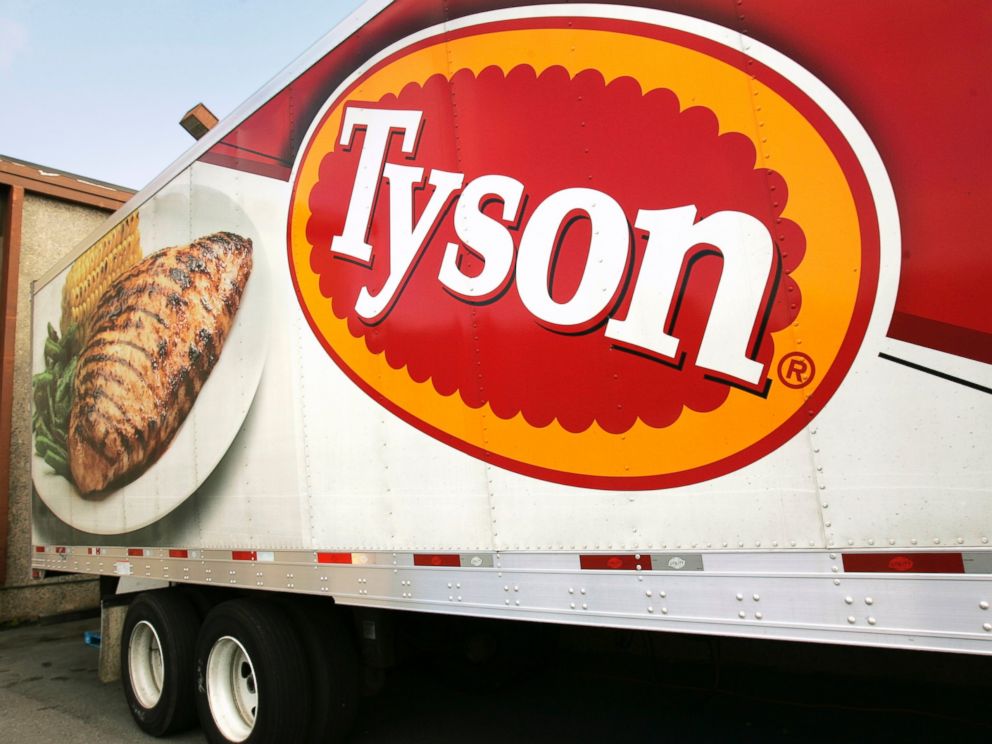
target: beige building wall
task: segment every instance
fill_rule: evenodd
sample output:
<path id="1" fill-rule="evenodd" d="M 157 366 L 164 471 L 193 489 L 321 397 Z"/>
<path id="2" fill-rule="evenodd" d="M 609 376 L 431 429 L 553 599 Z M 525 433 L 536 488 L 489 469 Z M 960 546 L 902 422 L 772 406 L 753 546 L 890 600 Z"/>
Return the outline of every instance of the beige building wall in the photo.
<path id="1" fill-rule="evenodd" d="M 31 435 L 30 402 L 31 377 L 30 340 L 31 282 L 43 274 L 100 225 L 110 212 L 106 210 L 27 191 L 23 204 L 17 304 L 11 428 L 7 560 L 7 582 L 0 589 L 0 624 L 97 607 L 99 603 L 98 580 L 94 577 L 75 575 L 53 579 L 33 580 L 31 568 L 31 530 L 32 488 L 30 473 Z"/>

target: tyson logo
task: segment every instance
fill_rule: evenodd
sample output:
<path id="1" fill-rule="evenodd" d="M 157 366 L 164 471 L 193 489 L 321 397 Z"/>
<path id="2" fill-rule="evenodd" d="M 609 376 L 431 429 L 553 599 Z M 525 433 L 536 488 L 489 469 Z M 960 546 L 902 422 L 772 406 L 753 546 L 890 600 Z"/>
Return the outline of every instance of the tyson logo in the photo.
<path id="1" fill-rule="evenodd" d="M 301 306 L 315 334 L 338 365 L 373 398 L 433 437 L 513 471 L 566 484 L 636 490 L 683 485 L 729 473 L 775 450 L 801 430 L 830 398 L 854 362 L 866 335 L 891 309 L 891 298 L 880 295 L 882 234 L 878 201 L 892 198 L 871 144 L 844 107 L 806 72 L 757 45 L 746 55 L 731 32 L 679 16 L 624 8 L 596 9 L 616 17 L 556 16 L 546 9 L 532 8 L 478 16 L 420 34 L 368 62 L 330 98 L 312 127 L 295 167 L 288 228 L 290 266 Z"/>

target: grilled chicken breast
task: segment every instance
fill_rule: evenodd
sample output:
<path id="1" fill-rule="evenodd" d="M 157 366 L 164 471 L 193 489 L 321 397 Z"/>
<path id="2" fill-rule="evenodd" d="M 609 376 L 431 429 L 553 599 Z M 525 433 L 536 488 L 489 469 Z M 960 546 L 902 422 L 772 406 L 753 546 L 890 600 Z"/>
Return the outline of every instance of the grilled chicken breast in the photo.
<path id="1" fill-rule="evenodd" d="M 168 446 L 189 411 L 218 358 L 237 311 L 252 265 L 252 241 L 230 233 L 218 233 L 201 238 L 186 246 L 166 248 L 147 257 L 118 278 L 101 298 L 91 321 L 92 334 L 80 354 L 74 385 L 74 398 L 69 420 L 68 453 L 73 480 L 84 495 L 127 482 L 141 474 Z"/>

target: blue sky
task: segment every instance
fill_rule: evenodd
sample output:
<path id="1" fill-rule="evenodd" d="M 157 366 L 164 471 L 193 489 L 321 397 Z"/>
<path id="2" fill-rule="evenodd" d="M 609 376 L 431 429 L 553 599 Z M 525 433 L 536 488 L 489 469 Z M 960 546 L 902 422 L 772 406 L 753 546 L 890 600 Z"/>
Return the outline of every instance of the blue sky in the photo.
<path id="1" fill-rule="evenodd" d="M 353 0 L 0 0 L 0 154 L 131 188 L 142 188 L 194 143 L 178 123 L 183 114 L 200 101 L 222 119 L 363 2 Z"/>

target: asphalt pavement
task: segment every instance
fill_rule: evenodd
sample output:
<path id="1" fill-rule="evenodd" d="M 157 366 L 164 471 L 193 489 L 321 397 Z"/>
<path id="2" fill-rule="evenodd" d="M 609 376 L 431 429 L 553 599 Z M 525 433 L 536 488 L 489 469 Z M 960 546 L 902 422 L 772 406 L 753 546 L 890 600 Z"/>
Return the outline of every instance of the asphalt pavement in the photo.
<path id="1" fill-rule="evenodd" d="M 954 658 L 943 655 L 828 654 L 825 658 L 883 665 L 883 673 L 854 677 L 842 668 L 824 672 L 791 658 L 811 647 L 779 644 L 757 647 L 758 656 L 779 653 L 783 658 L 754 665 L 754 654 L 741 654 L 738 647 L 683 637 L 705 655 L 718 650 L 727 658 L 672 663 L 650 649 L 654 640 L 647 635 L 600 632 L 590 635 L 566 635 L 558 640 L 556 653 L 506 678 L 498 689 L 468 684 L 423 656 L 411 658 L 390 673 L 383 693 L 364 699 L 354 744 L 504 742 L 856 742 L 973 741 L 990 739 L 992 722 L 987 706 L 992 659 Z M 96 618 L 0 631 L 0 740 L 6 743 L 109 744 L 152 741 L 132 723 L 119 682 L 102 685 L 97 676 L 98 650 L 83 643 L 84 632 L 100 629 Z M 171 742 L 203 742 L 203 734 L 196 730 L 167 739 Z"/>

